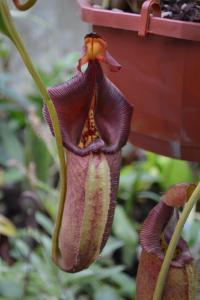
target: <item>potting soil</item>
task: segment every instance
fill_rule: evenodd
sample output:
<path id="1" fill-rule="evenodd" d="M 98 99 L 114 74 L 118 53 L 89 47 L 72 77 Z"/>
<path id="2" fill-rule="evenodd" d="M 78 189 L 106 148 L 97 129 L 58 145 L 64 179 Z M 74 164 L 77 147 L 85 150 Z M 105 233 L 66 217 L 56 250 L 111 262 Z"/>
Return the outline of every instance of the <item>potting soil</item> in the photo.
<path id="1" fill-rule="evenodd" d="M 162 15 L 164 18 L 168 18 L 178 20 L 189 21 L 196 22 L 200 22 L 200 0 L 162 0 L 161 3 L 162 11 Z"/>

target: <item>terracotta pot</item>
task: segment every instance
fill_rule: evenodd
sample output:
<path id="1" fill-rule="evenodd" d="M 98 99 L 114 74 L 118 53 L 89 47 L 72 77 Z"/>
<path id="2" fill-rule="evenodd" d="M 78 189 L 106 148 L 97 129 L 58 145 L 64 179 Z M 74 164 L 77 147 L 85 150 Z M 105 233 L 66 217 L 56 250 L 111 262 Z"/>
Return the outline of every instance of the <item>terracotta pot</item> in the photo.
<path id="1" fill-rule="evenodd" d="M 122 91 L 135 108 L 131 129 L 130 140 L 133 144 L 148 150 L 172 157 L 182 159 L 196 161 L 200 161 L 200 24 L 196 23 L 164 19 L 160 17 L 160 9 L 158 3 L 154 0 L 149 0 L 144 3 L 142 8 L 141 15 L 122 12 L 117 12 L 100 9 L 95 9 L 85 0 L 78 0 L 81 12 L 81 16 L 83 21 L 93 24 L 93 30 L 104 37 L 107 41 L 110 53 L 121 63 L 123 67 L 121 71 L 116 73 L 111 73 L 105 68 L 107 75 Z M 155 15 L 150 15 L 151 9 Z"/>

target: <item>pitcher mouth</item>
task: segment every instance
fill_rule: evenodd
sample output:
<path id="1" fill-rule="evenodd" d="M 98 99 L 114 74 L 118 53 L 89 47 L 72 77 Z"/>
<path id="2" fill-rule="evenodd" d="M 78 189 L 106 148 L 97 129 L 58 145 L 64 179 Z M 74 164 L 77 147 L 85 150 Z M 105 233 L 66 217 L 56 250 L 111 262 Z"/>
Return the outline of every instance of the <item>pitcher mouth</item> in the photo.
<path id="1" fill-rule="evenodd" d="M 87 155 L 89 152 L 112 154 L 120 150 L 125 144 L 129 136 L 130 122 L 133 109 L 123 95 L 111 81 L 105 77 L 99 61 L 89 61 L 87 69 L 84 73 L 79 72 L 70 80 L 47 90 L 55 106 L 59 121 L 62 135 L 63 145 L 70 151 L 81 156 Z M 53 129 L 47 109 L 44 106 L 43 114 L 53 134 Z"/>

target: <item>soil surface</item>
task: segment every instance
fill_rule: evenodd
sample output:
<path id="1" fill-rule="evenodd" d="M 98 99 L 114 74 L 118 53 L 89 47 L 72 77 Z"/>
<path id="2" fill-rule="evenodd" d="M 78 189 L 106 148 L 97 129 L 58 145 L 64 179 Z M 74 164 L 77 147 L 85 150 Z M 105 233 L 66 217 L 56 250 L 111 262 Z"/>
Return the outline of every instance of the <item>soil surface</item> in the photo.
<path id="1" fill-rule="evenodd" d="M 162 17 L 171 19 L 187 21 L 196 22 L 200 22 L 200 0 L 160 0 L 161 7 L 162 11 Z M 145 0 L 111 0 L 113 1 L 108 1 L 108 7 L 104 6 L 104 8 L 109 9 L 118 10 L 122 10 L 127 12 L 140 13 L 141 7 L 144 1 Z M 107 1 L 99 0 L 89 0 L 91 4 L 95 7 L 100 8 L 102 8 L 104 2 L 106 2 Z"/>
<path id="2" fill-rule="evenodd" d="M 163 0 L 161 1 L 162 5 L 162 15 L 164 18 L 168 18 L 178 20 L 190 21 L 195 22 L 200 22 L 200 0 L 175 0 L 177 1 L 171 0 Z"/>

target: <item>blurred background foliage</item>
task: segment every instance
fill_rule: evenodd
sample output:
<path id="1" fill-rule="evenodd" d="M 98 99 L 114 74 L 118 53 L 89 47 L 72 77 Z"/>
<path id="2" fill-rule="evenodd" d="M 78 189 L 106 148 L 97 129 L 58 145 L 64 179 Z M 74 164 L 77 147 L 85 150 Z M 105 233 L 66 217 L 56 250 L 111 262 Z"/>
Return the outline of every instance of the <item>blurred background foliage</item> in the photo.
<path id="1" fill-rule="evenodd" d="M 55 219 L 58 197 L 58 184 L 59 180 L 58 161 L 54 142 L 42 117 L 42 100 L 34 86 L 30 94 L 19 93 L 11 87 L 15 79 L 7 68 L 10 57 L 10 45 L 6 38 L 0 37 L 1 72 L 0 77 L 0 236 L 0 300 L 48 300 L 101 300 L 112 300 L 133 299 L 140 246 L 138 240 L 138 233 L 141 225 L 150 210 L 157 202 L 164 191 L 173 184 L 180 182 L 196 182 L 199 172 L 199 165 L 171 159 L 138 149 L 129 144 L 123 149 L 123 157 L 118 197 L 112 233 L 108 243 L 99 260 L 87 270 L 74 274 L 67 274 L 55 267 L 50 258 L 51 236 Z M 67 79 L 73 74 L 77 59 L 77 53 L 70 53 L 53 65 L 50 71 L 39 70 L 46 86 L 52 86 Z M 185 236 L 189 243 L 193 252 L 198 258 L 199 252 L 199 215 L 195 210 L 185 227 Z"/>

